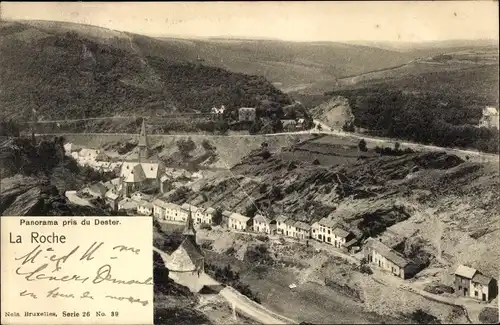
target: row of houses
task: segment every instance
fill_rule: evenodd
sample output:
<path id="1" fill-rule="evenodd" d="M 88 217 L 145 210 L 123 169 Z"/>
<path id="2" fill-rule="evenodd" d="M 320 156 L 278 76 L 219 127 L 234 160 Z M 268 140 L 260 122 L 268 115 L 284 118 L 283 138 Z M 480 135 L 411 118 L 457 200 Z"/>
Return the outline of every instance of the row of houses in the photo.
<path id="1" fill-rule="evenodd" d="M 185 203 L 181 205 L 165 201 L 161 199 L 155 199 L 152 203 L 152 212 L 153 216 L 159 220 L 166 221 L 185 222 L 187 219 L 189 214 L 191 214 L 194 224 L 213 224 L 213 218 L 216 212 L 215 209 L 210 207 L 205 209 L 201 208 Z"/>

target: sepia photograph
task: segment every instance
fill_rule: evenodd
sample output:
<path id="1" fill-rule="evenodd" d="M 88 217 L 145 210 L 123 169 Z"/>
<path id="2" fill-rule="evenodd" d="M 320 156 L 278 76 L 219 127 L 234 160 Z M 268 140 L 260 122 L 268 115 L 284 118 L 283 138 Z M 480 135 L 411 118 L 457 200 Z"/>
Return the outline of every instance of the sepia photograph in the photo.
<path id="1" fill-rule="evenodd" d="M 2 2 L 0 6 L 0 212 L 2 223 L 2 324 L 166 324 L 499 324 L 498 280 L 500 276 L 499 73 L 499 1 L 244 1 L 238 2 Z"/>

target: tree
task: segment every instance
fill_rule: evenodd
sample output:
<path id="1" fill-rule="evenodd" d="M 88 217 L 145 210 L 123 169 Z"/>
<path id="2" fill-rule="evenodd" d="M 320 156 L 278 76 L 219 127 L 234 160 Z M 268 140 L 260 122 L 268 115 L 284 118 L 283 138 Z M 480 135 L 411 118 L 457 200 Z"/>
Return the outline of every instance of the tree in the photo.
<path id="1" fill-rule="evenodd" d="M 319 123 L 316 125 L 319 132 L 320 130 L 321 132 L 322 128 L 321 124 L 319 124 Z"/>
<path id="2" fill-rule="evenodd" d="M 204 139 L 202 142 L 202 147 L 207 151 L 212 151 L 216 148 L 214 147 L 213 147 L 207 139 Z"/>
<path id="3" fill-rule="evenodd" d="M 401 150 L 400 149 L 400 143 L 399 142 L 395 142 L 394 146 L 394 150 L 397 151 Z"/>
<path id="4" fill-rule="evenodd" d="M 219 207 L 217 207 L 215 212 L 213 216 L 212 217 L 212 221 L 214 225 L 221 225 L 222 223 L 222 209 Z"/>
<path id="5" fill-rule="evenodd" d="M 189 157 L 191 152 L 196 148 L 196 143 L 195 145 L 194 141 L 190 138 L 186 139 L 181 139 L 176 142 L 177 148 L 178 146 L 178 151 L 185 157 Z"/>
<path id="6" fill-rule="evenodd" d="M 365 140 L 363 139 L 361 139 L 358 144 L 358 147 L 360 151 L 365 152 L 367 151 L 367 145 Z"/>

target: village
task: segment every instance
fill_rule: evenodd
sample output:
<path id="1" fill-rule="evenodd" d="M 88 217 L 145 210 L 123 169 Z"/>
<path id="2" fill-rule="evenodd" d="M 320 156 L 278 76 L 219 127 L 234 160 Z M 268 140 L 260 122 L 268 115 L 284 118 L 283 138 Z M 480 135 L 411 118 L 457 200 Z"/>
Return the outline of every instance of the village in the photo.
<path id="1" fill-rule="evenodd" d="M 332 217 L 326 217 L 312 224 L 294 220 L 284 215 L 268 216 L 258 213 L 252 218 L 239 213 L 220 209 L 216 207 L 201 208 L 188 203 L 178 204 L 168 201 L 165 195 L 177 187 L 188 185 L 204 177 L 202 172 L 189 172 L 183 169 L 167 168 L 157 156 L 150 157 L 146 129 L 143 121 L 138 142 L 139 152 L 137 160 L 127 161 L 101 161 L 102 153 L 95 149 L 84 149 L 72 152 L 70 146 L 66 147 L 66 154 L 72 156 L 80 165 L 86 165 L 98 170 L 116 173 L 120 176 L 109 181 L 90 184 L 76 193 L 82 199 L 101 199 L 112 210 L 120 214 L 150 216 L 156 221 L 162 223 L 186 224 L 189 229 L 193 227 L 204 228 L 219 227 L 228 231 L 251 234 L 259 234 L 289 238 L 307 245 L 312 241 L 326 245 L 341 256 L 365 263 L 404 281 L 410 280 L 427 266 L 404 257 L 395 247 L 401 244 L 400 238 L 389 231 L 375 238 L 360 239 L 354 232 L 341 226 Z M 497 295 L 497 280 L 469 266 L 459 265 L 455 270 L 454 292 L 456 296 L 466 297 L 485 303 L 491 302 Z M 153 194 L 147 194 L 145 189 L 152 190 Z M 189 245 L 197 245 L 196 240 Z M 192 270 L 200 271 L 199 267 Z"/>

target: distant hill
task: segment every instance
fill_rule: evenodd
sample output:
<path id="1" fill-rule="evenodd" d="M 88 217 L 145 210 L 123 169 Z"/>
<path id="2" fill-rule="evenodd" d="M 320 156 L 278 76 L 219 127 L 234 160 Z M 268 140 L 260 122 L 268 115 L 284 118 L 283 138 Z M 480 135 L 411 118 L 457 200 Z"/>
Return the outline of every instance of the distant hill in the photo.
<path id="1" fill-rule="evenodd" d="M 230 72 L 221 68 L 202 65 L 186 53 L 181 40 L 174 44 L 136 35 L 108 30 L 92 26 L 62 23 L 36 22 L 2 22 L 0 26 L 0 72 L 2 79 L 0 86 L 0 99 L 3 115 L 11 117 L 24 118 L 34 109 L 38 110 L 40 116 L 45 119 L 72 117 L 94 117 L 98 116 L 144 114 L 156 109 L 187 112 L 207 112 L 211 107 L 224 104 L 229 108 L 244 106 L 254 106 L 264 99 L 281 107 L 291 104 L 291 100 L 262 77 Z"/>

